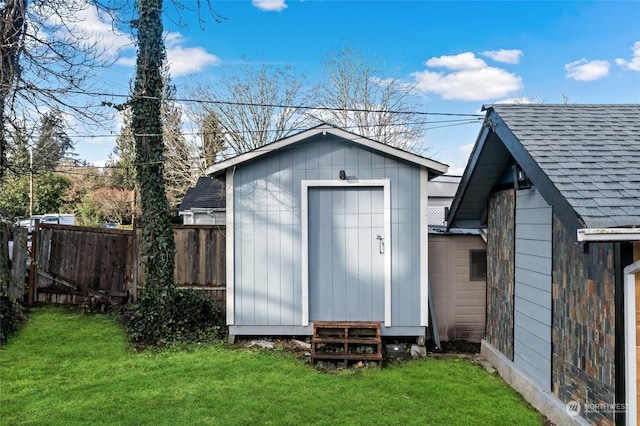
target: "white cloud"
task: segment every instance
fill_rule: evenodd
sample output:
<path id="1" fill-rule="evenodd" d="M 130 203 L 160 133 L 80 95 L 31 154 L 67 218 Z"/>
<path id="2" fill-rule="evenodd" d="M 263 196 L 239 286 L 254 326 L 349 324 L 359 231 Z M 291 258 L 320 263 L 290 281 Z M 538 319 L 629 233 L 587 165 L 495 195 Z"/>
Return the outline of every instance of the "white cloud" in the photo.
<path id="1" fill-rule="evenodd" d="M 619 58 L 614 61 L 621 67 L 627 70 L 640 71 L 640 41 L 636 41 L 631 49 L 633 53 L 630 61 Z"/>
<path id="2" fill-rule="evenodd" d="M 136 57 L 121 57 L 115 62 L 119 65 L 126 66 L 134 67 L 136 63 Z"/>
<path id="3" fill-rule="evenodd" d="M 584 58 L 567 64 L 564 67 L 567 72 L 567 77 L 580 81 L 592 81 L 606 77 L 608 74 L 610 65 L 608 61 L 602 60 L 595 60 L 589 61 Z"/>
<path id="4" fill-rule="evenodd" d="M 493 99 L 503 97 L 523 87 L 522 79 L 518 76 L 503 69 L 489 66 L 482 59 L 478 58 L 471 52 L 467 52 L 456 55 L 438 57 L 429 59 L 426 63 L 427 67 L 439 67 L 451 70 L 451 72 L 436 72 L 429 69 L 413 73 L 417 88 L 424 93 L 434 93 L 450 100 L 477 101 Z"/>
<path id="5" fill-rule="evenodd" d="M 519 96 L 512 97 L 494 102 L 496 104 L 540 104 L 544 103 L 544 98 L 536 96 L 529 96 L 521 95 Z"/>
<path id="6" fill-rule="evenodd" d="M 487 57 L 495 61 L 504 63 L 513 64 L 518 64 L 520 59 L 523 54 L 522 50 L 514 49 L 498 49 L 500 50 L 485 51 L 481 52 L 482 55 Z"/>
<path id="7" fill-rule="evenodd" d="M 176 77 L 183 76 L 192 73 L 198 72 L 210 65 L 219 65 L 220 59 L 216 56 L 207 52 L 203 47 L 184 47 L 185 38 L 179 33 L 171 32 L 166 34 L 165 39 L 167 61 L 169 64 L 171 76 Z"/>
<path id="8" fill-rule="evenodd" d="M 98 14 L 96 8 L 89 6 L 79 10 L 74 10 L 77 5 L 74 1 L 66 5 L 60 4 L 55 7 L 63 7 L 67 6 L 73 10 L 74 19 L 66 21 L 63 26 L 58 14 L 52 13 L 47 22 L 52 25 L 58 26 L 57 33 L 62 37 L 66 37 L 70 35 L 75 38 L 82 38 L 86 39 L 89 46 L 95 43 L 97 53 L 104 52 L 108 58 L 113 59 L 117 58 L 123 50 L 134 48 L 133 41 L 129 35 L 114 30 L 113 20 L 107 14 Z M 66 11 L 58 11 L 60 15 L 64 15 Z"/>
<path id="9" fill-rule="evenodd" d="M 166 54 L 170 69 L 171 77 L 178 77 L 201 71 L 208 66 L 213 65 L 217 65 L 222 61 L 217 56 L 210 53 L 201 47 L 184 47 L 185 39 L 180 33 L 171 32 L 165 35 Z M 135 66 L 136 61 L 136 57 L 122 57 L 116 62 L 120 65 L 125 66 Z"/>
<path id="10" fill-rule="evenodd" d="M 454 70 L 466 70 L 481 69 L 487 66 L 485 62 L 481 59 L 476 57 L 474 53 L 470 52 L 467 52 L 456 55 L 445 55 L 429 59 L 426 63 L 427 66 L 432 67 L 439 67 Z"/>
<path id="11" fill-rule="evenodd" d="M 252 3 L 254 6 L 263 11 L 275 11 L 279 12 L 283 10 L 288 7 L 285 2 L 285 0 L 253 0 Z"/>

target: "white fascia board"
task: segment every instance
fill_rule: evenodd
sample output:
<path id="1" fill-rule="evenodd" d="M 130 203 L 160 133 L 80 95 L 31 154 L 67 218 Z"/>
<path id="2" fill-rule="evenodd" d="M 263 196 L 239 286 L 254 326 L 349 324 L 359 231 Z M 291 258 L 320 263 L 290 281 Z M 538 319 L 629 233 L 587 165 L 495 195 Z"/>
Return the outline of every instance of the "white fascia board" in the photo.
<path id="1" fill-rule="evenodd" d="M 356 135 L 330 125 L 325 124 L 289 137 L 263 146 L 248 152 L 215 164 L 207 168 L 205 172 L 208 176 L 228 168 L 261 156 L 292 144 L 319 134 L 324 135 L 328 133 L 372 149 L 410 162 L 418 165 L 423 166 L 443 174 L 448 171 L 448 165 L 384 144 L 375 141 L 368 138 Z"/>
<path id="2" fill-rule="evenodd" d="M 624 268 L 624 311 L 625 325 L 624 329 L 625 337 L 625 376 L 626 374 L 625 387 L 627 404 L 626 425 L 637 425 L 637 349 L 636 332 L 637 326 L 636 313 L 637 309 L 636 304 L 636 274 L 640 272 L 640 260 Z"/>
<path id="3" fill-rule="evenodd" d="M 226 300 L 226 319 L 227 325 L 234 325 L 235 317 L 235 255 L 234 236 L 235 232 L 234 225 L 234 175 L 235 169 L 231 168 L 226 170 L 226 202 L 229 207 L 226 211 Z"/>
<path id="4" fill-rule="evenodd" d="M 577 230 L 577 237 L 578 241 L 587 242 L 600 242 L 623 241 L 640 241 L 640 228 L 592 228 L 594 229 L 585 228 Z"/>
<path id="5" fill-rule="evenodd" d="M 427 213 L 429 205 L 429 187 L 432 183 L 428 181 L 428 170 L 424 167 L 420 169 L 420 230 L 419 234 L 420 242 L 420 325 L 425 327 L 429 326 L 428 318 L 429 314 L 428 310 L 429 290 L 428 249 L 428 222 Z"/>

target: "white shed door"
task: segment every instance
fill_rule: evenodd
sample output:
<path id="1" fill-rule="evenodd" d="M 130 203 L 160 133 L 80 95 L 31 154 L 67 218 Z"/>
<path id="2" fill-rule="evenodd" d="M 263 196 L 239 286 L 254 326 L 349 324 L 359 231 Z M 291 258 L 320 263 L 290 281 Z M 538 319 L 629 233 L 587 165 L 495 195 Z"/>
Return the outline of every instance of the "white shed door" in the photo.
<path id="1" fill-rule="evenodd" d="M 516 192 L 515 272 L 514 329 L 514 363 L 545 390 L 551 390 L 551 362 L 552 348 L 551 344 L 552 298 L 551 290 L 552 218 L 552 209 L 537 190 L 533 189 L 521 190 Z"/>
<path id="2" fill-rule="evenodd" d="M 384 210 L 383 187 L 311 187 L 308 192 L 309 254 L 309 321 L 384 321 Z"/>

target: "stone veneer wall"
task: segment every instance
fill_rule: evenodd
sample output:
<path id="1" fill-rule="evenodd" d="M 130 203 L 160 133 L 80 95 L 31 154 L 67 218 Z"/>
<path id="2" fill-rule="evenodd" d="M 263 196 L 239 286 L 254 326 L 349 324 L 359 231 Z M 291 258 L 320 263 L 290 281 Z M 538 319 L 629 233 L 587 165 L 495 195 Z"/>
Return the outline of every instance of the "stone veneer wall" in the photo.
<path id="1" fill-rule="evenodd" d="M 486 340 L 494 347 L 513 361 L 514 311 L 515 248 L 515 191 L 511 189 L 493 193 L 489 200 L 489 208 L 487 246 L 487 313 Z"/>
<path id="2" fill-rule="evenodd" d="M 585 403 L 602 403 L 613 404 L 615 400 L 615 311 L 614 307 L 615 283 L 615 266 L 614 245 L 610 243 L 590 243 L 588 253 L 583 253 L 582 245 L 577 245 L 575 231 L 569 233 L 554 214 L 553 226 L 552 295 L 553 300 L 552 337 L 553 352 L 552 363 L 552 374 L 553 392 L 562 402 L 579 401 L 583 408 Z M 580 414 L 594 424 L 614 425 L 615 413 L 593 411 L 587 412 L 583 409 Z"/>

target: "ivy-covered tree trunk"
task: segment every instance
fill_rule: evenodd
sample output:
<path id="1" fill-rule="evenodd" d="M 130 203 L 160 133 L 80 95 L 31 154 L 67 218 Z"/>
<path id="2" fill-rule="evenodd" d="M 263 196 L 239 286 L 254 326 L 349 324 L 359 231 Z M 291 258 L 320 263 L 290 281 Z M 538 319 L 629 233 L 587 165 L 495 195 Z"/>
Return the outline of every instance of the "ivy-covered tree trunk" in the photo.
<path id="1" fill-rule="evenodd" d="M 162 67 L 165 56 L 162 20 L 162 0 L 138 0 L 139 15 L 137 23 L 138 51 L 134 89 L 131 105 L 132 109 L 132 125 L 136 148 L 136 177 L 140 192 L 142 235 L 143 233 L 142 260 L 145 271 L 143 297 L 148 304 L 155 305 L 154 311 L 160 316 L 155 319 L 162 322 L 162 311 L 166 312 L 176 290 L 173 278 L 174 268 L 175 246 L 166 194 L 163 173 L 164 154 L 163 131 L 161 112 L 163 89 Z"/>

